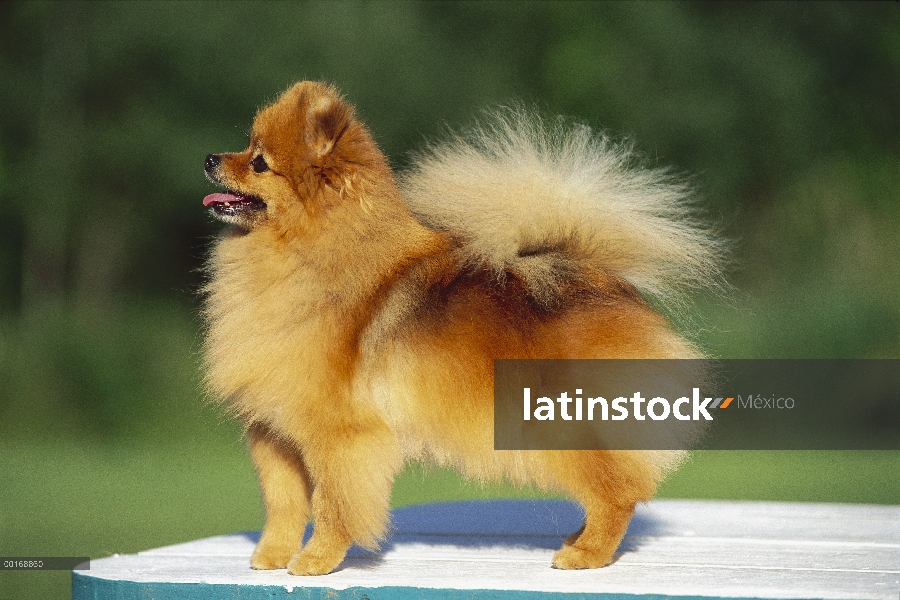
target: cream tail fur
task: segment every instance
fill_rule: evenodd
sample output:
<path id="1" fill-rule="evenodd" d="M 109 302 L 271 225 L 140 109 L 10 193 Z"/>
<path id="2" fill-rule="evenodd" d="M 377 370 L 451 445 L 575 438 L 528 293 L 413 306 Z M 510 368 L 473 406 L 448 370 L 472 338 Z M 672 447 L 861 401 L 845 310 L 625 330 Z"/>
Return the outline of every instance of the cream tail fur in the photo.
<path id="1" fill-rule="evenodd" d="M 613 142 L 584 125 L 572 125 L 561 119 L 546 123 L 531 111 L 517 108 L 496 110 L 483 122 L 444 143 L 427 148 L 400 178 L 402 192 L 413 213 L 426 224 L 462 235 L 470 260 L 486 264 L 501 276 L 506 269 L 521 275 L 538 300 L 551 304 L 560 272 L 578 269 L 581 260 L 620 277 L 668 307 L 678 307 L 687 289 L 720 285 L 723 245 L 697 217 L 690 188 L 664 171 L 642 168 L 629 144 Z"/>

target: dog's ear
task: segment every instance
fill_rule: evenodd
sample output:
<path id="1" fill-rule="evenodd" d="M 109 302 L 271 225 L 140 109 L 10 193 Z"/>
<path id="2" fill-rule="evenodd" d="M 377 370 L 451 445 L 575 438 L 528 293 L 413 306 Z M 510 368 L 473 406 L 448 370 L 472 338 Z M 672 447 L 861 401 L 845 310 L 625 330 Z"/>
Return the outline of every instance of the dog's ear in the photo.
<path id="1" fill-rule="evenodd" d="M 308 109 L 307 116 L 306 143 L 315 155 L 321 158 L 333 152 L 338 145 L 343 135 L 351 124 L 353 116 L 353 111 L 344 101 L 339 98 L 331 96 L 322 96 L 313 100 Z"/>

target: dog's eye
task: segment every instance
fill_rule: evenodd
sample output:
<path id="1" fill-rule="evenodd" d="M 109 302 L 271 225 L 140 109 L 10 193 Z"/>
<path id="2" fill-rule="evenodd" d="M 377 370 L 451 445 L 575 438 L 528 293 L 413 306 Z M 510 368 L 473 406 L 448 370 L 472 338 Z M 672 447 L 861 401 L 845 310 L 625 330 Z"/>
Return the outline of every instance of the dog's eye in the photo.
<path id="1" fill-rule="evenodd" d="M 260 173 L 270 170 L 265 160 L 262 155 L 258 155 L 252 160 L 251 165 L 255 173 Z"/>

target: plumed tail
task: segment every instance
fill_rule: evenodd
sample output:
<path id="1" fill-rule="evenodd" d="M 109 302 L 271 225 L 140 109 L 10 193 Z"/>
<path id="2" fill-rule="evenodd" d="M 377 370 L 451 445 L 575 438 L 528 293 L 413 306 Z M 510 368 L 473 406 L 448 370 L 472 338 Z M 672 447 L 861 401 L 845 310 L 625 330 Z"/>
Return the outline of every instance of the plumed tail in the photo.
<path id="1" fill-rule="evenodd" d="M 719 286 L 722 280 L 720 267 L 724 246 L 698 217 L 690 188 L 663 170 L 643 168 L 628 143 L 617 143 L 583 125 L 573 125 L 559 119 L 547 123 L 531 111 L 517 108 L 493 111 L 483 122 L 444 143 L 431 146 L 415 158 L 410 168 L 400 178 L 402 192 L 413 213 L 427 225 L 452 232 L 463 240 L 467 258 L 495 270 L 499 276 L 509 271 L 521 276 L 539 301 L 551 304 L 563 278 L 584 267 L 599 268 L 616 275 L 667 305 L 678 305 L 689 288 Z"/>

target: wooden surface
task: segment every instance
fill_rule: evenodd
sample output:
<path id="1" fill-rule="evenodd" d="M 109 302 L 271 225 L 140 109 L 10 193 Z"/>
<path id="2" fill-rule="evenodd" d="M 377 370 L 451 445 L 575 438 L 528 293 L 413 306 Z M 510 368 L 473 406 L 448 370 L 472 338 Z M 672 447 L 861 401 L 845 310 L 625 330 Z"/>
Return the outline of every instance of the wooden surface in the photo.
<path id="1" fill-rule="evenodd" d="M 377 600 L 384 598 L 501 599 L 581 597 L 606 599 L 642 597 L 900 599 L 900 506 L 657 500 L 639 508 L 613 564 L 603 569 L 571 572 L 550 569 L 550 560 L 564 536 L 580 527 L 582 512 L 571 503 L 548 501 L 502 501 L 441 504 L 405 508 L 394 512 L 394 533 L 376 555 L 353 548 L 337 572 L 321 577 L 294 577 L 284 571 L 252 571 L 247 563 L 259 533 L 220 536 L 128 555 L 91 560 L 91 571 L 73 572 L 73 599 L 184 598 L 347 598 Z"/>

